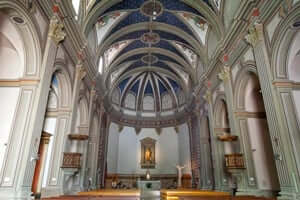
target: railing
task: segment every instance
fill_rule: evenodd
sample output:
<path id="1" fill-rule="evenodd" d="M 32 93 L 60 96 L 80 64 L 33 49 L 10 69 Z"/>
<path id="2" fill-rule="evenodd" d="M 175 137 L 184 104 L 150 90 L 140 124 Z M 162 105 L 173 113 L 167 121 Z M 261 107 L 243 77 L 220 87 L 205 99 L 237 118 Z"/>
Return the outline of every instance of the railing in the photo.
<path id="1" fill-rule="evenodd" d="M 81 153 L 64 153 L 63 157 L 63 161 L 62 168 L 81 168 L 81 162 L 80 157 L 81 159 Z"/>
<path id="2" fill-rule="evenodd" d="M 225 160 L 226 168 L 229 169 L 245 169 L 243 154 L 239 154 L 238 153 L 234 154 L 225 154 Z"/>

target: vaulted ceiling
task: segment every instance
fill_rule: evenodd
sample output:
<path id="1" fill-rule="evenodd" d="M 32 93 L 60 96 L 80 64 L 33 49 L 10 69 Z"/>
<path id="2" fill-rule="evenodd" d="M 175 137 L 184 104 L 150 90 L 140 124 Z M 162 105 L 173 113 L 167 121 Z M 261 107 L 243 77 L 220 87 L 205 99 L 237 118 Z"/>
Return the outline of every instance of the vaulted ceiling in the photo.
<path id="1" fill-rule="evenodd" d="M 112 0 L 108 1 L 102 0 L 98 0 L 91 4 L 89 25 L 93 21 L 93 26 L 95 30 L 97 58 L 101 69 L 100 70 L 104 87 L 107 91 L 106 97 L 108 102 L 117 110 L 121 111 L 125 114 L 137 116 L 144 112 L 153 114 L 144 115 L 150 117 L 154 117 L 174 114 L 183 111 L 190 98 L 193 88 L 197 83 L 197 75 L 199 72 L 199 65 L 207 62 L 207 53 L 205 47 L 207 40 L 208 31 L 211 23 L 207 13 L 202 14 L 199 10 L 192 7 L 188 0 Z M 220 1 L 202 0 L 199 4 L 213 15 Z M 123 111 L 128 109 L 128 113 Z"/>

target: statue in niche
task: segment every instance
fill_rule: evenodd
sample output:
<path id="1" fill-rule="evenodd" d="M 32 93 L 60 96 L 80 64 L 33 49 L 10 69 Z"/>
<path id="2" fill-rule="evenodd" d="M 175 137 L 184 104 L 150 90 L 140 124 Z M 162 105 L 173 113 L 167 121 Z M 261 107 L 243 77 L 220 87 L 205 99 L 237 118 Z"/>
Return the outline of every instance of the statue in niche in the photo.
<path id="1" fill-rule="evenodd" d="M 148 137 L 149 138 L 145 138 L 139 142 L 141 142 L 141 168 L 155 168 L 155 146 L 156 140 L 153 139 Z"/>

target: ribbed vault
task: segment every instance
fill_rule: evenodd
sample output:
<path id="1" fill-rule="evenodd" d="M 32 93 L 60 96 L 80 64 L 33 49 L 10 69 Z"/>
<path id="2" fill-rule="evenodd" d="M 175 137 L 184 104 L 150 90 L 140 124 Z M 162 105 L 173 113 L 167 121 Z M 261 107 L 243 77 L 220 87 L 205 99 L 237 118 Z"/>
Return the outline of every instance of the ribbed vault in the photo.
<path id="1" fill-rule="evenodd" d="M 114 0 L 110 1 L 98 0 L 92 3 L 89 9 L 90 13 L 87 18 L 91 21 L 86 22 L 86 32 L 92 21 L 96 30 L 97 42 L 96 48 L 100 71 L 103 81 L 103 88 L 107 90 L 106 97 L 106 102 L 110 104 L 116 110 L 130 115 L 139 116 L 144 115 L 141 113 L 153 113 L 148 115 L 148 117 L 167 116 L 175 115 L 178 113 L 183 112 L 190 101 L 193 88 L 197 83 L 197 68 L 200 63 L 207 63 L 206 43 L 208 31 L 210 28 L 210 19 L 205 16 L 214 15 L 215 4 L 208 0 L 203 0 L 200 4 L 208 11 L 203 14 L 197 9 L 193 8 L 187 1 L 173 0 Z"/>

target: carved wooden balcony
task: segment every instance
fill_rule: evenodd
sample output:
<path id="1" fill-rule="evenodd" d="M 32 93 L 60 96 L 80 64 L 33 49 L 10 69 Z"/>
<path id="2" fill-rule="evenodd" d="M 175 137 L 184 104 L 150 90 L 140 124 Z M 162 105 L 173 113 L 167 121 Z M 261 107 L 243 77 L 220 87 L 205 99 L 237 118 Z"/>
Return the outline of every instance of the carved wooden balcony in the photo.
<path id="1" fill-rule="evenodd" d="M 86 140 L 90 137 L 89 136 L 84 134 L 69 134 L 68 136 L 70 140 L 77 140 L 81 141 Z"/>
<path id="2" fill-rule="evenodd" d="M 66 151 L 63 156 L 63 161 L 62 168 L 77 168 L 77 169 L 81 168 L 81 153 L 68 153 L 70 152 L 66 153 Z"/>
<path id="3" fill-rule="evenodd" d="M 230 170 L 231 169 L 245 169 L 244 160 L 243 154 L 239 154 L 238 153 L 234 154 L 225 154 L 225 160 L 226 168 Z"/>

